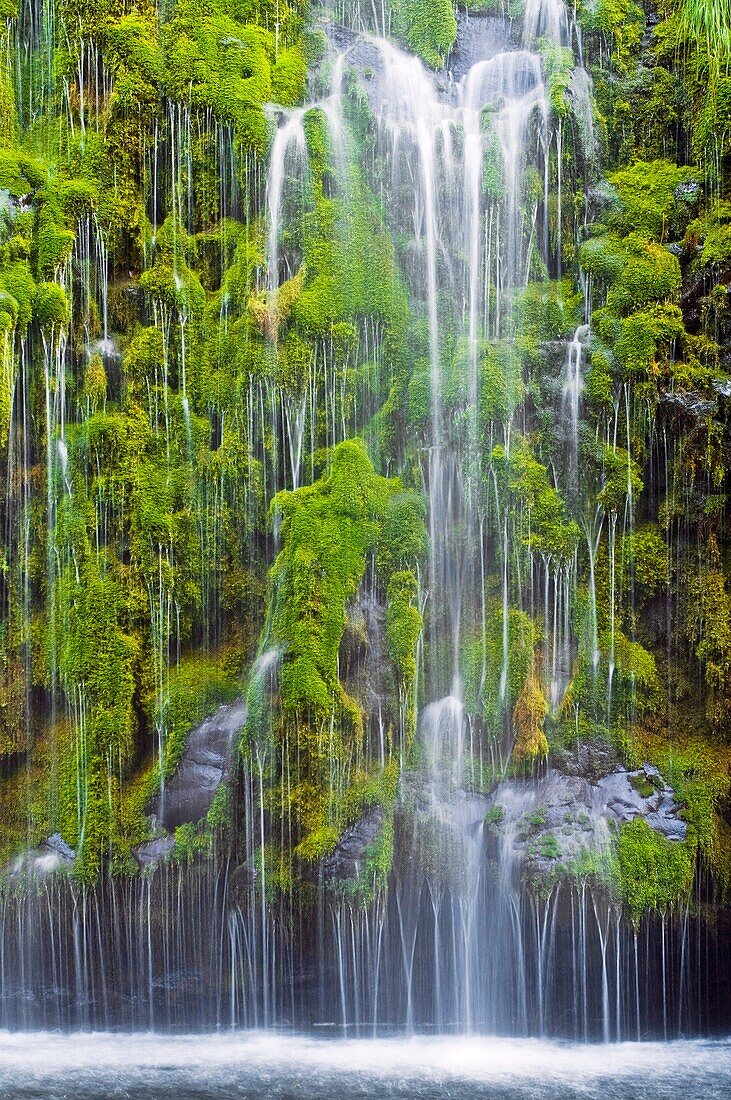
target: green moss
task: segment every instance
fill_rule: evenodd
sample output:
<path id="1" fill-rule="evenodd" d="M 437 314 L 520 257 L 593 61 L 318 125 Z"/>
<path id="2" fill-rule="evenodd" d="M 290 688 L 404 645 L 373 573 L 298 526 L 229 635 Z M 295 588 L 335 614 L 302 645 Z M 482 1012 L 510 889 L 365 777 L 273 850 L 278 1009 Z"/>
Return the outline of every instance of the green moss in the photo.
<path id="1" fill-rule="evenodd" d="M 199 854 L 208 848 L 208 839 L 205 833 L 198 830 L 194 823 L 184 823 L 175 829 L 175 843 L 172 854 L 173 858 L 181 862 L 192 862 Z"/>
<path id="2" fill-rule="evenodd" d="M 0 189 L 8 190 L 14 197 L 18 198 L 31 194 L 43 185 L 45 178 L 45 171 L 42 164 L 19 150 L 3 148 L 0 151 Z"/>
<path id="3" fill-rule="evenodd" d="M 24 334 L 32 317 L 36 292 L 36 287 L 27 262 L 16 261 L 9 264 L 0 271 L 0 287 L 10 300 L 7 307 L 12 316 L 14 325 L 20 333 Z"/>
<path id="4" fill-rule="evenodd" d="M 305 837 L 295 848 L 293 853 L 297 858 L 307 862 L 315 862 L 330 854 L 334 849 L 339 839 L 339 833 L 337 828 L 330 826 L 322 826 Z"/>
<path id="5" fill-rule="evenodd" d="M 514 446 L 508 460 L 501 446 L 493 450 L 492 461 L 507 479 L 507 486 L 513 506 L 518 514 L 523 545 L 528 549 L 556 561 L 572 557 L 579 538 L 579 528 L 575 521 L 569 517 L 563 500 L 548 478 L 547 468 L 535 459 L 526 439 Z"/>
<path id="6" fill-rule="evenodd" d="M 485 813 L 484 819 L 484 824 L 488 827 L 488 831 L 492 833 L 498 833 L 505 817 L 505 811 L 502 805 L 496 804 Z"/>
<path id="7" fill-rule="evenodd" d="M 488 425 L 495 422 L 508 422 L 514 413 L 524 395 L 522 362 L 515 348 L 511 344 L 497 342 L 487 346 L 478 364 L 479 378 L 478 413 L 483 429 Z"/>
<path id="8" fill-rule="evenodd" d="M 494 601 L 487 606 L 484 635 L 481 631 L 464 642 L 461 667 L 464 683 L 465 703 L 470 713 L 479 714 L 491 732 L 497 734 L 502 730 L 505 714 L 512 710 L 529 672 L 539 634 L 536 624 L 527 613 L 516 608 L 509 608 L 507 629 L 508 653 L 508 674 L 504 692 L 501 683 L 503 659 L 503 611 L 501 603 Z"/>
<path id="9" fill-rule="evenodd" d="M 426 6 L 419 0 L 396 0 L 395 7 L 397 32 L 404 40 L 408 47 L 420 56 L 430 65 L 436 68 L 441 67 L 455 40 L 458 31 L 451 0 L 441 0 Z"/>
<path id="10" fill-rule="evenodd" d="M 662 369 L 661 362 L 669 358 L 676 341 L 680 341 L 685 334 L 681 310 L 675 305 L 654 305 L 643 310 L 633 313 L 621 322 L 621 330 L 614 346 L 614 352 L 625 376 L 645 372 L 656 377 Z"/>
<path id="11" fill-rule="evenodd" d="M 381 209 L 357 165 L 350 165 L 346 179 L 337 178 L 337 193 L 331 197 L 330 186 L 333 179 L 333 167 L 330 162 L 330 143 L 326 120 L 321 111 L 312 108 L 305 117 L 311 179 L 311 208 L 303 213 L 299 228 L 305 271 L 304 286 L 292 309 L 292 319 L 311 335 L 329 335 L 334 325 L 368 315 L 380 318 L 391 328 L 401 330 L 408 312 L 402 283 L 395 264 L 393 243 L 385 227 Z"/>
<path id="12" fill-rule="evenodd" d="M 610 175 L 609 179 L 616 189 L 619 200 L 618 206 L 608 217 L 609 225 L 623 234 L 637 233 L 649 240 L 661 242 L 667 239 L 669 233 L 681 236 L 685 229 L 684 216 L 687 220 L 687 207 L 682 198 L 681 186 L 695 179 L 694 170 L 688 167 L 680 167 L 666 160 L 657 160 L 650 163 L 639 161 L 624 169 Z"/>
<path id="13" fill-rule="evenodd" d="M 69 320 L 69 308 L 64 289 L 59 283 L 47 282 L 39 285 L 36 291 L 34 302 L 34 314 L 42 328 L 49 329 L 67 324 Z"/>
<path id="14" fill-rule="evenodd" d="M 425 501 L 421 495 L 413 491 L 392 491 L 389 496 L 378 544 L 378 566 L 385 578 L 395 571 L 413 571 L 426 554 L 427 544 L 425 524 L 426 510 Z"/>
<path id="15" fill-rule="evenodd" d="M 644 819 L 639 817 L 621 827 L 616 844 L 616 876 L 619 890 L 633 920 L 637 921 L 647 912 L 666 912 L 689 897 L 694 875 L 695 862 L 692 848 L 683 843 L 669 841 L 652 829 Z"/>
<path id="16" fill-rule="evenodd" d="M 306 87 L 307 63 L 302 49 L 298 46 L 281 52 L 271 73 L 272 95 L 274 101 L 284 106 L 292 107 L 304 98 Z"/>
<path id="17" fill-rule="evenodd" d="M 633 788 L 642 798 L 647 799 L 651 797 L 655 792 L 655 788 L 653 784 L 642 775 L 630 775 L 630 783 Z"/>
<path id="18" fill-rule="evenodd" d="M 574 62 L 573 54 L 571 50 L 564 48 L 554 42 L 544 38 L 539 43 L 541 57 L 548 87 L 548 97 L 552 113 L 556 118 L 563 119 L 567 118 L 571 112 L 571 99 L 568 93 Z"/>
<path id="19" fill-rule="evenodd" d="M 554 835 L 550 833 L 546 833 L 541 836 L 539 848 L 540 855 L 544 858 L 554 860 L 561 859 L 562 851 L 560 844 Z"/>
<path id="20" fill-rule="evenodd" d="M 630 496 L 636 500 L 643 488 L 638 465 L 623 448 L 604 446 L 601 452 L 601 458 L 603 470 L 602 487 L 597 495 L 597 501 L 609 512 L 619 513 Z"/>
<path id="21" fill-rule="evenodd" d="M 403 688 L 408 692 L 412 691 L 416 676 L 416 650 L 422 627 L 422 617 L 417 606 L 418 585 L 415 575 L 410 571 L 399 571 L 392 574 L 388 584 L 387 596 L 388 604 L 386 624 L 389 655 L 397 670 Z"/>
<path id="22" fill-rule="evenodd" d="M 717 538 L 714 534 L 709 540 L 708 551 L 704 561 L 685 577 L 685 632 L 704 671 L 707 713 L 714 725 L 722 727 L 728 718 L 727 688 L 731 682 L 731 595 L 728 590 L 727 579 L 721 565 Z"/>
<path id="23" fill-rule="evenodd" d="M 566 338 L 576 329 L 581 320 L 582 300 L 570 278 L 559 281 L 531 282 L 524 290 L 519 292 L 516 298 L 515 312 L 520 340 L 537 346 L 541 342 Z"/>
<path id="24" fill-rule="evenodd" d="M 337 655 L 346 620 L 345 603 L 354 596 L 365 570 L 365 554 L 375 547 L 380 525 L 386 512 L 390 490 L 389 482 L 375 474 L 363 444 L 353 440 L 334 449 L 329 473 L 320 482 L 292 493 L 279 493 L 272 504 L 273 513 L 281 518 L 284 548 L 272 568 L 269 581 L 272 591 L 271 638 L 282 647 L 284 656 L 281 677 L 281 690 L 284 709 L 328 715 L 335 700 L 343 696 L 337 673 Z"/>
<path id="25" fill-rule="evenodd" d="M 645 524 L 625 534 L 622 541 L 622 559 L 629 578 L 631 576 L 639 587 L 643 595 L 648 596 L 665 592 L 669 581 L 670 559 L 669 548 L 658 526 L 654 524 Z"/>

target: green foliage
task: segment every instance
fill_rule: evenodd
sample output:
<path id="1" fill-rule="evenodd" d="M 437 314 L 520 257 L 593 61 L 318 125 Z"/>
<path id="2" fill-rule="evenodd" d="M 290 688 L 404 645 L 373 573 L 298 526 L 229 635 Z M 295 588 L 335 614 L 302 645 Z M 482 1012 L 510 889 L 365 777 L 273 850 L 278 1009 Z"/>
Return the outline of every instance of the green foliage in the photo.
<path id="1" fill-rule="evenodd" d="M 536 624 L 527 613 L 516 608 L 510 608 L 508 614 L 508 672 L 504 695 L 501 689 L 501 679 L 503 659 L 503 611 L 501 602 L 495 601 L 487 606 L 484 633 L 480 631 L 464 643 L 461 666 L 464 682 L 465 704 L 470 713 L 480 714 L 491 732 L 498 733 L 502 728 L 504 714 L 512 709 L 527 678 L 533 659 L 534 649 L 539 636 Z"/>
<path id="2" fill-rule="evenodd" d="M 657 360 L 667 360 L 675 343 L 681 339 L 685 334 L 681 310 L 675 305 L 660 306 L 656 305 L 632 314 L 621 322 L 620 334 L 614 346 L 614 352 L 625 376 L 646 372 L 651 375 L 660 374 L 661 367 Z"/>
<path id="3" fill-rule="evenodd" d="M 34 304 L 34 313 L 43 329 L 50 329 L 64 325 L 69 321 L 69 312 L 67 300 L 63 287 L 57 283 L 51 282 L 41 283 L 37 289 Z"/>
<path id="4" fill-rule="evenodd" d="M 291 107 L 304 98 L 306 87 L 307 63 L 302 49 L 297 46 L 281 52 L 272 70 L 271 78 L 273 99 L 281 105 Z"/>
<path id="5" fill-rule="evenodd" d="M 486 426 L 495 422 L 508 423 L 523 397 L 522 363 L 514 347 L 510 344 L 495 342 L 486 346 L 484 354 L 479 363 L 479 379 L 478 412 L 483 431 Z"/>
<path id="6" fill-rule="evenodd" d="M 580 294 L 576 290 L 572 279 L 558 281 L 532 282 L 516 296 L 515 314 L 520 340 L 536 345 L 544 341 L 557 340 L 569 336 L 580 323 L 582 302 Z"/>
<path id="7" fill-rule="evenodd" d="M 498 832 L 500 825 L 504 822 L 505 812 L 504 808 L 501 804 L 496 804 L 486 811 L 484 818 L 484 824 L 489 827 L 490 831 Z"/>
<path id="8" fill-rule="evenodd" d="M 544 71 L 547 77 L 548 91 L 548 97 L 552 114 L 559 119 L 565 119 L 571 114 L 571 100 L 568 92 L 572 71 L 574 67 L 574 60 L 572 51 L 559 45 L 549 39 L 542 39 L 539 44 Z"/>
<path id="9" fill-rule="evenodd" d="M 540 839 L 539 850 L 540 854 L 543 858 L 555 860 L 561 858 L 562 851 L 560 844 L 554 835 L 550 833 L 544 833 Z"/>
<path id="10" fill-rule="evenodd" d="M 678 42 L 689 49 L 698 51 L 707 65 L 713 82 L 717 82 L 724 69 L 727 73 L 731 58 L 731 14 L 727 5 L 720 0 L 680 0 L 678 9 L 677 28 Z"/>
<path id="11" fill-rule="evenodd" d="M 358 166 L 349 165 L 347 179 L 339 180 L 337 193 L 332 197 L 329 188 L 332 177 L 326 121 L 321 111 L 313 109 L 306 114 L 305 123 L 310 161 L 312 207 L 303 213 L 299 230 L 303 254 L 304 278 L 302 291 L 292 305 L 292 318 L 307 334 L 323 336 L 335 332 L 334 326 L 368 315 L 382 319 L 391 329 L 401 332 L 408 312 L 401 279 L 395 265 L 393 243 L 384 225 L 381 211 Z"/>
<path id="12" fill-rule="evenodd" d="M 698 569 L 687 576 L 685 591 L 685 624 L 687 636 L 694 647 L 695 656 L 702 663 L 707 691 L 707 710 L 709 717 L 715 725 L 722 725 L 727 719 L 729 706 L 727 692 L 731 679 L 731 596 L 728 591 L 725 573 L 722 569 L 716 537 L 712 536 L 709 542 L 707 559 Z"/>
<path id="13" fill-rule="evenodd" d="M 382 524 L 382 530 L 378 544 L 377 559 L 379 569 L 386 578 L 394 571 L 413 571 L 426 554 L 427 542 L 425 525 L 426 509 L 423 497 L 413 491 L 391 491 Z"/>
<path id="14" fill-rule="evenodd" d="M 306 836 L 294 849 L 294 854 L 297 858 L 306 862 L 316 862 L 332 852 L 336 845 L 339 838 L 339 830 L 332 826 L 324 825 Z"/>

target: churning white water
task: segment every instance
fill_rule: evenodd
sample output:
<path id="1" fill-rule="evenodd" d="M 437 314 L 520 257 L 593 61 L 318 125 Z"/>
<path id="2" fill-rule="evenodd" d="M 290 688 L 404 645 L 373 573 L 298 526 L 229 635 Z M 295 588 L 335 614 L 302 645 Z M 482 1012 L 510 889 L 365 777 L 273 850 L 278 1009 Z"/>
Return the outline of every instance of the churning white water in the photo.
<path id="1" fill-rule="evenodd" d="M 672 1043 L 588 1045 L 516 1039 L 428 1037 L 344 1040 L 267 1032 L 189 1035 L 86 1033 L 0 1033 L 0 1097 L 63 1097 L 86 1098 L 151 1097 L 202 1098 L 315 1096 L 323 1100 L 345 1097 L 396 1097 L 593 1098 L 620 1100 L 643 1097 L 709 1100 L 728 1096 L 731 1089 L 731 1041 L 680 1041 Z"/>

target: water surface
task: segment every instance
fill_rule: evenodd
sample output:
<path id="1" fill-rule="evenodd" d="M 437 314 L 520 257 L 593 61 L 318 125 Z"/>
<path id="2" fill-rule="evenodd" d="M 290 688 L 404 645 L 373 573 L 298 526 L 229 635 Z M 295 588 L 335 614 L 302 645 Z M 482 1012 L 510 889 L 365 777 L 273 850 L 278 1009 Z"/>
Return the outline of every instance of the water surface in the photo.
<path id="1" fill-rule="evenodd" d="M 565 1098 L 713 1100 L 731 1095 L 731 1040 L 590 1045 L 522 1039 L 429 1037 L 349 1040 L 260 1032 L 172 1036 L 150 1033 L 0 1033 L 0 1097 L 51 1100 L 109 1100 L 120 1098 L 199 1100 L 234 1098 L 312 1098 L 334 1100 L 350 1097 L 477 1098 L 488 1097 L 503 1100 Z"/>

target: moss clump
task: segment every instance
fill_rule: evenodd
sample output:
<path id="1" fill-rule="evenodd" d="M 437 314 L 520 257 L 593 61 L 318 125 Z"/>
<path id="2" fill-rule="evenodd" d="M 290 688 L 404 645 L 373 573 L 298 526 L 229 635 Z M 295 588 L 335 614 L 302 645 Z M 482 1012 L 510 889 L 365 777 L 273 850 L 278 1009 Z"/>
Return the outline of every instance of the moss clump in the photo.
<path id="1" fill-rule="evenodd" d="M 602 486 L 597 495 L 597 500 L 607 512 L 617 514 L 624 508 L 629 498 L 637 499 L 643 488 L 638 465 L 624 448 L 605 446 L 601 450 L 602 470 Z"/>
<path id="2" fill-rule="evenodd" d="M 307 64 L 303 51 L 298 45 L 280 53 L 271 73 L 272 96 L 275 102 L 287 107 L 292 107 L 304 98 L 306 87 Z"/>
<path id="3" fill-rule="evenodd" d="M 463 649 L 461 664 L 464 682 L 465 703 L 469 712 L 480 716 L 492 736 L 499 736 L 503 729 L 504 715 L 514 707 L 528 676 L 533 663 L 535 646 L 539 635 L 537 624 L 525 611 L 511 607 L 508 611 L 507 634 L 507 675 L 504 685 L 502 681 L 504 635 L 503 606 L 497 599 L 486 606 L 484 634 L 481 628 L 475 636 L 466 640 Z"/>
<path id="4" fill-rule="evenodd" d="M 728 689 L 731 684 L 731 599 L 725 574 L 722 568 L 717 538 L 713 534 L 709 540 L 706 559 L 697 570 L 690 573 L 686 578 L 685 601 L 685 624 L 687 637 L 694 648 L 695 657 L 701 664 L 704 676 L 707 714 L 714 726 L 720 728 L 727 722 L 729 712 Z"/>
<path id="5" fill-rule="evenodd" d="M 426 5 L 419 0 L 396 0 L 395 8 L 397 33 L 401 36 L 409 48 L 419 55 L 428 64 L 436 68 L 441 67 L 456 38 L 457 25 L 451 0 L 436 0 L 434 4 Z"/>
<path id="6" fill-rule="evenodd" d="M 689 896 L 693 881 L 695 866 L 693 849 L 688 844 L 670 841 L 652 829 L 644 819 L 639 817 L 622 826 L 617 837 L 615 855 L 615 875 L 620 894 L 632 918 L 636 922 L 647 912 L 666 912 Z"/>
<path id="7" fill-rule="evenodd" d="M 62 286 L 57 283 L 47 282 L 41 284 L 37 289 L 34 302 L 34 313 L 41 327 L 47 330 L 68 324 L 69 318 L 69 308 L 65 292 Z"/>
<path id="8" fill-rule="evenodd" d="M 609 179 L 616 189 L 619 202 L 608 218 L 609 225 L 623 234 L 637 233 L 652 241 L 663 242 L 671 232 L 681 236 L 685 228 L 683 221 L 687 216 L 688 208 L 682 197 L 682 185 L 695 180 L 694 169 L 676 165 L 666 160 L 657 160 L 650 163 L 639 161 L 630 166 L 610 175 Z"/>
<path id="9" fill-rule="evenodd" d="M 564 500 L 549 479 L 547 468 L 535 459 L 527 440 L 523 439 L 513 448 L 508 459 L 502 446 L 495 447 L 490 460 L 500 472 L 508 492 L 523 544 L 529 550 L 555 562 L 566 560 L 573 556 L 580 534 L 578 524 L 569 517 Z"/>
<path id="10" fill-rule="evenodd" d="M 316 862 L 328 855 L 333 851 L 339 839 L 339 830 L 332 826 L 324 825 L 310 833 L 296 846 L 293 852 L 295 857 L 306 862 Z"/>
<path id="11" fill-rule="evenodd" d="M 346 621 L 346 603 L 354 596 L 364 572 L 367 553 L 374 548 L 387 507 L 390 487 L 387 481 L 375 474 L 363 444 L 356 440 L 339 445 L 333 452 L 330 471 L 320 482 L 292 493 L 281 493 L 273 500 L 273 513 L 280 518 L 284 548 L 272 568 L 269 580 L 272 593 L 271 640 L 282 647 L 281 693 L 284 710 L 328 715 L 335 699 L 343 698 L 337 671 L 338 650 Z"/>
<path id="12" fill-rule="evenodd" d="M 534 351 L 541 342 L 566 338 L 577 328 L 581 320 L 581 297 L 577 292 L 572 279 L 557 281 L 532 282 L 516 296 L 515 315 L 520 345 Z"/>
<path id="13" fill-rule="evenodd" d="M 522 362 L 515 348 L 509 344 L 496 342 L 486 346 L 478 367 L 479 374 L 478 413 L 481 427 L 484 433 L 490 424 L 497 422 L 507 423 L 513 415 L 524 395 Z"/>
<path id="14" fill-rule="evenodd" d="M 387 640 L 389 656 L 397 671 L 400 690 L 407 699 L 411 698 L 416 678 L 416 660 L 417 644 L 420 637 L 423 623 L 421 614 L 418 607 L 418 584 L 414 573 L 410 570 L 394 572 L 388 582 L 387 597 L 388 603 L 386 621 Z M 409 727 L 413 726 L 413 707 L 410 707 Z"/>
<path id="15" fill-rule="evenodd" d="M 670 550 L 658 524 L 644 524 L 626 533 L 622 541 L 622 559 L 629 579 L 632 578 L 643 596 L 648 597 L 666 590 L 670 577 Z"/>
<path id="16" fill-rule="evenodd" d="M 556 860 L 561 858 L 562 852 L 561 845 L 555 836 L 550 833 L 546 833 L 541 836 L 539 844 L 539 853 L 544 859 Z"/>
<path id="17" fill-rule="evenodd" d="M 547 758 L 549 747 L 543 726 L 549 707 L 534 668 L 532 665 L 513 710 L 513 722 L 515 730 L 515 744 L 513 750 L 513 758 L 517 763 L 532 762 L 539 758 Z"/>
<path id="18" fill-rule="evenodd" d="M 400 482 L 376 475 L 363 442 L 354 439 L 333 448 L 326 473 L 311 486 L 277 495 L 271 509 L 281 525 L 282 548 L 269 574 L 270 604 L 264 640 L 280 652 L 279 689 L 270 732 L 290 763 L 287 798 L 299 838 L 292 851 L 299 860 L 314 861 L 331 851 L 345 826 L 374 800 L 389 808 L 396 792 L 385 771 L 366 778 L 352 763 L 363 755 L 364 717 L 360 702 L 347 691 L 340 678 L 339 655 L 350 606 L 360 587 L 368 562 L 381 564 L 378 573 L 387 595 L 386 632 L 388 649 L 405 714 L 404 736 L 409 736 L 412 726 L 416 646 L 421 628 L 421 617 L 415 602 L 417 587 L 414 570 L 424 546 L 423 509 L 417 497 L 404 493 Z M 255 707 L 257 721 L 249 721 L 248 736 L 260 748 L 268 742 L 266 706 Z M 269 797 L 277 798 L 277 775 L 272 773 Z"/>
<path id="19" fill-rule="evenodd" d="M 505 811 L 503 805 L 497 804 L 486 811 L 483 821 L 489 832 L 494 833 L 498 833 L 505 817 Z"/>
<path id="20" fill-rule="evenodd" d="M 647 799 L 654 794 L 656 789 L 652 783 L 646 778 L 644 774 L 630 775 L 630 784 L 634 789 L 642 798 Z"/>

